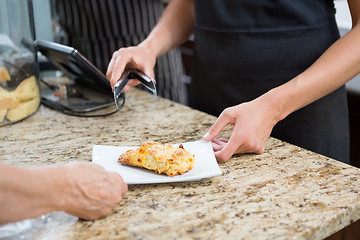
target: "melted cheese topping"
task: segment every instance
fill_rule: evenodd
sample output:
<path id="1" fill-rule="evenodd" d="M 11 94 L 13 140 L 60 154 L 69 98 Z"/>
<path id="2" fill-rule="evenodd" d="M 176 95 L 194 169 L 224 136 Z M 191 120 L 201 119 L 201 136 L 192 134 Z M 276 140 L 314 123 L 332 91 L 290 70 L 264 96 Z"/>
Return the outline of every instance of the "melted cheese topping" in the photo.
<path id="1" fill-rule="evenodd" d="M 193 168 L 195 161 L 195 156 L 187 151 L 180 144 L 180 147 L 176 148 L 168 144 L 164 144 L 152 142 L 148 142 L 141 145 L 139 149 L 133 150 L 129 150 L 120 156 L 118 162 L 123 164 L 146 168 L 146 169 L 153 170 L 160 174 L 166 174 L 169 176 L 173 176 L 187 172 Z"/>

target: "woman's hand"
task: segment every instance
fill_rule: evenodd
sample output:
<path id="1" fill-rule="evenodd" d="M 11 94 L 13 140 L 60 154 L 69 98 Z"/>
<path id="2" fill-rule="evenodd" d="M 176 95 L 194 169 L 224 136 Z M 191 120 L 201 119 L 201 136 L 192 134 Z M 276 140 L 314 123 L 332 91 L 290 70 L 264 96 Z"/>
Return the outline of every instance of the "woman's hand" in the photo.
<path id="1" fill-rule="evenodd" d="M 59 196 L 56 196 L 60 199 L 65 199 L 63 208 L 62 210 L 70 214 L 77 216 L 82 219 L 91 220 L 97 219 L 105 216 L 111 212 L 115 204 L 118 204 L 126 194 L 128 189 L 122 178 L 119 174 L 112 172 L 108 172 L 102 167 L 94 163 L 82 162 L 74 162 L 64 165 L 65 169 L 63 173 L 64 178 L 59 181 L 65 181 L 65 185 L 64 189 L 58 189 L 61 191 Z"/>
<path id="2" fill-rule="evenodd" d="M 210 129 L 208 133 L 204 136 L 204 140 L 210 141 L 211 139 L 216 159 L 220 162 L 226 162 L 234 153 L 254 153 L 259 154 L 263 153 L 268 139 L 273 128 L 277 122 L 276 117 L 276 111 L 270 107 L 270 104 L 260 97 L 250 102 L 243 103 L 236 106 L 230 107 L 223 111 Z M 233 129 L 229 139 L 220 138 L 216 138 L 224 128 L 224 127 L 230 124 Z"/>
<path id="3" fill-rule="evenodd" d="M 147 75 L 154 79 L 154 74 L 153 69 L 155 65 L 156 61 L 156 55 L 149 48 L 144 45 L 140 44 L 141 45 L 130 47 L 125 48 L 121 48 L 114 52 L 112 58 L 109 63 L 106 75 L 110 82 L 112 88 L 120 78 L 124 71 L 131 69 L 137 69 L 143 72 Z M 131 88 L 128 86 L 133 86 L 139 84 L 139 80 L 130 80 L 123 90 L 127 91 Z"/>

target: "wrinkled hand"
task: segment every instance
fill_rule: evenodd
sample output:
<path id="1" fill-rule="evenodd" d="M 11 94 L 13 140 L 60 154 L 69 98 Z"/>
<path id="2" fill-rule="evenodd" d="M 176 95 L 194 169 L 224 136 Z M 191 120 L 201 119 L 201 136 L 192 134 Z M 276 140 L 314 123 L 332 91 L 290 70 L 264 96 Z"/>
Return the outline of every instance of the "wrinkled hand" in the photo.
<path id="1" fill-rule="evenodd" d="M 122 48 L 114 52 L 111 60 L 108 66 L 106 75 L 110 82 L 112 88 L 119 79 L 124 71 L 131 69 L 137 69 L 143 72 L 150 77 L 154 79 L 154 74 L 153 69 L 155 65 L 156 61 L 156 56 L 149 49 L 144 46 L 138 46 Z M 128 86 L 134 86 L 140 83 L 138 80 L 130 80 L 123 90 L 127 91 L 131 88 Z"/>
<path id="2" fill-rule="evenodd" d="M 268 139 L 273 128 L 277 122 L 274 116 L 274 112 L 267 103 L 258 98 L 250 102 L 243 103 L 236 106 L 230 107 L 223 111 L 210 129 L 208 133 L 204 136 L 204 140 L 212 141 L 212 144 L 216 159 L 220 162 L 226 162 L 234 153 L 254 153 L 259 154 L 263 153 Z M 219 138 L 221 139 L 215 138 L 218 136 L 225 126 L 230 124 L 233 129 L 229 139 Z"/>
<path id="3" fill-rule="evenodd" d="M 112 172 L 108 172 L 102 167 L 94 163 L 82 162 L 74 162 L 64 165 L 64 177 L 66 185 L 58 199 L 65 198 L 64 204 L 65 211 L 70 214 L 77 216 L 80 218 L 88 220 L 93 220 L 105 216 L 110 213 L 115 204 L 119 203 L 126 194 L 128 189 L 122 178 L 119 174 Z"/>

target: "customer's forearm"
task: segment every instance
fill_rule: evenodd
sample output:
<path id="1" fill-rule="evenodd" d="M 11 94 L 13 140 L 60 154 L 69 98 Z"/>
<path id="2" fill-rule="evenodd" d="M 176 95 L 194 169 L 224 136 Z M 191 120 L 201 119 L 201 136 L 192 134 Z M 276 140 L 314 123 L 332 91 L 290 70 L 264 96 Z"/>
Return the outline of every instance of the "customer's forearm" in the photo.
<path id="1" fill-rule="evenodd" d="M 163 14 L 154 28 L 149 35 L 140 45 L 152 50 L 157 57 L 176 47 L 186 41 L 192 33 L 194 28 L 194 7 L 193 0 L 172 0 L 166 8 Z"/>
<path id="2" fill-rule="evenodd" d="M 54 184 L 54 180 L 59 171 L 52 167 L 45 167 L 34 169 L 26 169 L 0 164 L 0 224 L 22 220 L 28 218 L 38 217 L 43 214 L 58 210 L 61 203 L 57 202 L 53 193 L 55 192 L 56 184 Z"/>

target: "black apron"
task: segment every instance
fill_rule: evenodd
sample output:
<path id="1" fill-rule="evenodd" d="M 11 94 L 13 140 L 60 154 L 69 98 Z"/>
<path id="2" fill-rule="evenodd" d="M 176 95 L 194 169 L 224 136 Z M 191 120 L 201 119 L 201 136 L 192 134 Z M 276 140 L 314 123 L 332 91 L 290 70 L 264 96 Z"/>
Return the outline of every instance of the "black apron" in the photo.
<path id="1" fill-rule="evenodd" d="M 335 12 L 333 2 L 325 0 L 224 0 L 195 0 L 195 45 L 192 78 L 189 93 L 189 105 L 195 108 L 217 116 L 227 107 L 236 105 L 256 98 L 273 88 L 285 83 L 305 70 L 335 41 L 340 37 L 335 20 Z M 349 162 L 349 128 L 347 103 L 345 86 L 303 108 L 291 114 L 275 126 L 271 135 L 277 138 L 299 146 L 344 162 Z"/>

